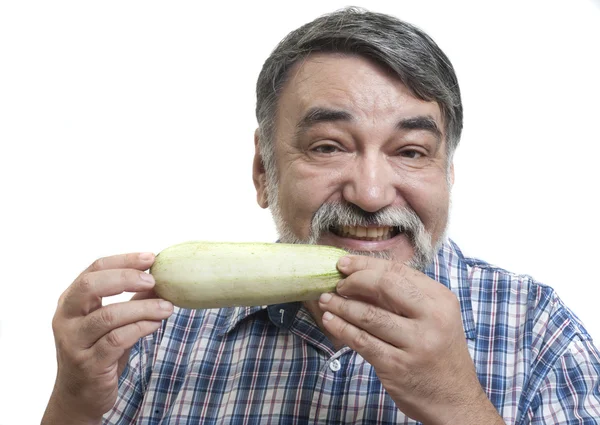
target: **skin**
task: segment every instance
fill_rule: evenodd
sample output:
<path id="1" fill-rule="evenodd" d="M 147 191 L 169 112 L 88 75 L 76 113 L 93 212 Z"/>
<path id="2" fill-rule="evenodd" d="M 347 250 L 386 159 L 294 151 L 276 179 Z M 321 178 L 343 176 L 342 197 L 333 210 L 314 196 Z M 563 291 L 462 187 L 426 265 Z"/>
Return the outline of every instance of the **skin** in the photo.
<path id="1" fill-rule="evenodd" d="M 314 54 L 292 69 L 280 97 L 276 124 L 275 153 L 278 178 L 278 203 L 284 219 L 298 238 L 307 239 L 313 215 L 324 202 L 346 201 L 372 213 L 389 206 L 408 206 L 416 212 L 435 243 L 443 237 L 448 219 L 450 193 L 447 172 L 453 177 L 453 164 L 448 168 L 443 120 L 438 104 L 417 99 L 397 78 L 382 67 L 362 57 L 336 54 Z M 399 408 L 407 415 L 426 424 L 455 424 L 503 423 L 479 384 L 464 336 L 458 300 L 451 291 L 423 274 L 403 264 L 412 257 L 414 250 L 409 240 L 402 235 L 387 241 L 368 242 L 345 238 L 326 232 L 318 242 L 322 244 L 367 251 L 386 250 L 392 254 L 392 261 L 359 256 L 348 256 L 337 265 L 347 277 L 338 284 L 337 294 L 323 294 L 319 301 L 305 303 L 315 321 L 336 347 L 347 345 L 363 356 L 374 368 L 382 383 Z M 258 150 L 258 130 L 255 134 L 256 155 L 254 160 L 253 175 L 259 206 L 268 207 L 266 177 Z M 344 119 L 306 120 L 307 113 L 315 108 L 344 112 Z M 424 117 L 434 121 L 439 132 L 426 128 L 399 128 L 398 123 L 417 117 Z"/>
<path id="2" fill-rule="evenodd" d="M 438 240 L 446 229 L 450 191 L 447 184 L 445 144 L 430 132 L 423 130 L 396 130 L 399 120 L 416 117 L 430 117 L 436 122 L 439 130 L 443 132 L 443 121 L 437 103 L 417 100 L 408 89 L 385 70 L 357 57 L 330 55 L 315 55 L 290 71 L 292 76 L 282 91 L 278 110 L 275 153 L 279 179 L 279 204 L 283 215 L 298 238 L 307 239 L 313 214 L 323 203 L 345 200 L 371 212 L 390 206 L 410 206 L 416 211 L 434 240 Z M 413 256 L 412 246 L 403 236 L 390 248 L 386 242 L 377 244 L 339 238 L 328 232 L 318 243 L 356 249 L 375 250 L 388 249 L 397 261 L 406 261 Z M 313 107 L 320 107 L 348 112 L 353 118 L 349 121 L 337 121 L 317 123 L 299 134 L 297 128 L 305 114 Z M 255 156 L 254 177 L 259 205 L 267 208 L 265 180 L 260 169 L 260 158 Z"/>
<path id="3" fill-rule="evenodd" d="M 117 398 L 118 380 L 126 365 L 131 347 L 141 338 L 154 332 L 160 327 L 161 321 L 169 317 L 173 311 L 171 303 L 156 298 L 152 290 L 154 283 L 153 276 L 143 273 L 154 261 L 154 255 L 149 253 L 133 253 L 98 259 L 82 272 L 60 297 L 52 325 L 56 343 L 58 367 L 55 385 L 41 425 L 92 425 L 101 424 L 103 414 L 112 408 Z M 102 306 L 102 298 L 125 292 L 136 292 L 131 301 Z"/>

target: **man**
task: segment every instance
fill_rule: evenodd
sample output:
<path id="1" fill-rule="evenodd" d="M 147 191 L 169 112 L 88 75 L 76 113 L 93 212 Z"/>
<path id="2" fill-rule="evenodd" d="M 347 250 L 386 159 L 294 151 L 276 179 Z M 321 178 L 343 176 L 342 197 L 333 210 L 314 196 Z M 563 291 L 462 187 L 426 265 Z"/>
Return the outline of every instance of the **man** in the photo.
<path id="1" fill-rule="evenodd" d="M 363 424 L 423 423 L 428 424 L 600 424 L 600 356 L 582 325 L 549 287 L 464 256 L 445 236 L 453 177 L 453 157 L 462 130 L 462 108 L 458 84 L 450 61 L 425 33 L 390 16 L 347 9 L 315 20 L 288 35 L 266 61 L 257 83 L 257 128 L 253 175 L 259 206 L 271 209 L 282 242 L 335 245 L 353 253 L 337 264 L 345 276 L 335 293 L 304 303 L 194 311 L 173 308 L 169 303 L 152 298 L 153 277 L 142 272 L 153 263 L 153 254 L 130 254 L 99 259 L 86 269 L 62 295 L 53 323 L 58 353 L 58 377 L 42 424 L 352 423 Z M 138 292 L 131 302 L 102 307 L 101 298 L 126 291 Z"/>

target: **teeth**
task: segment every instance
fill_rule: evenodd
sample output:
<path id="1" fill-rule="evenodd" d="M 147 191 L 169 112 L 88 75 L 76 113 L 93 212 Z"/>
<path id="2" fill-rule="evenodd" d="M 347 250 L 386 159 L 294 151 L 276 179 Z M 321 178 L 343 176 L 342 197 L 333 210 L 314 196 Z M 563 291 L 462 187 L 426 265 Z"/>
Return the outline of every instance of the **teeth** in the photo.
<path id="1" fill-rule="evenodd" d="M 361 226 L 341 226 L 339 230 L 341 236 L 346 237 L 357 239 L 373 241 L 378 241 L 385 240 L 390 238 L 392 233 L 392 228 L 387 226 L 383 227 L 369 227 L 369 228 Z"/>

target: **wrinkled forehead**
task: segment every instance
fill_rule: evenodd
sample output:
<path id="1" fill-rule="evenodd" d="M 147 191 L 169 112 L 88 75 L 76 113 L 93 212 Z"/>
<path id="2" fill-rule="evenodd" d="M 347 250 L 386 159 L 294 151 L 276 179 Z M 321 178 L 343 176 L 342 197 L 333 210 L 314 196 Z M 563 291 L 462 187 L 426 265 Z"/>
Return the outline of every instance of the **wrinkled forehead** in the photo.
<path id="1" fill-rule="evenodd" d="M 310 55 L 303 60 L 296 63 L 288 72 L 288 77 L 282 89 L 278 105 L 278 122 L 291 124 L 300 122 L 307 112 L 316 107 L 327 108 L 348 112 L 357 121 L 377 121 L 383 123 L 413 116 L 427 116 L 435 120 L 441 130 L 445 127 L 439 103 L 420 99 L 389 69 L 373 61 L 361 56 L 335 53 L 319 53 Z"/>

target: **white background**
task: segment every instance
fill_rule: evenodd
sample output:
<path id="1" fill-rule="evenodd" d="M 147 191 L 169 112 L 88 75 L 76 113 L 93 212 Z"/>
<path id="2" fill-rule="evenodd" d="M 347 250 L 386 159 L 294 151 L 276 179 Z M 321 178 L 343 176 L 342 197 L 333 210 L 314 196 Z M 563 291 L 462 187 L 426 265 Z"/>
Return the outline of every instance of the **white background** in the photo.
<path id="1" fill-rule="evenodd" d="M 52 388 L 56 369 L 51 320 L 59 296 L 82 269 L 99 256 L 142 250 L 157 252 L 169 245 L 188 240 L 273 241 L 276 237 L 269 213 L 257 206 L 251 177 L 256 77 L 271 49 L 289 31 L 319 15 L 347 5 L 344 1 L 294 2 L 233 2 L 79 1 L 20 1 L 0 3 L 0 144 L 1 224 L 0 367 L 0 425 L 38 424 Z M 465 113 L 464 136 L 456 157 L 456 179 L 450 235 L 467 253 L 516 272 L 529 274 L 554 287 L 584 322 L 593 336 L 600 339 L 598 253 L 600 202 L 599 190 L 600 6 L 591 0 L 472 2 L 372 0 L 357 4 L 398 16 L 427 30 L 455 64 L 463 94 Z"/>

